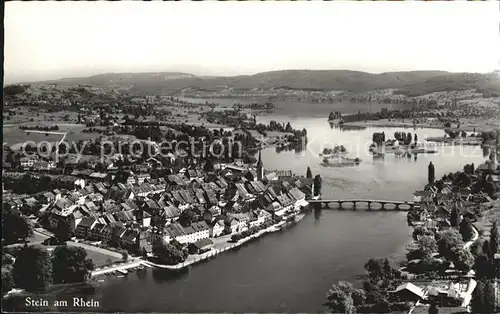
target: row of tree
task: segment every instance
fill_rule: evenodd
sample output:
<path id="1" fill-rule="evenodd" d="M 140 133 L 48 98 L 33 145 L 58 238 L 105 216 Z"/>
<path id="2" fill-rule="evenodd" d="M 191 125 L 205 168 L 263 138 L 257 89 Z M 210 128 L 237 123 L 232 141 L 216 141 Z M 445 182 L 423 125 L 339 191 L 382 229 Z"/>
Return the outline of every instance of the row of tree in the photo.
<path id="1" fill-rule="evenodd" d="M 489 280 L 479 280 L 475 289 L 474 288 L 473 297 L 471 303 L 472 313 L 493 313 L 497 312 L 496 302 L 496 298 L 495 285 L 493 281 Z"/>
<path id="2" fill-rule="evenodd" d="M 418 139 L 417 135 L 415 133 L 414 138 L 413 138 L 411 133 L 397 132 L 394 133 L 394 138 L 401 143 L 402 143 L 405 145 L 409 145 L 412 141 L 413 139 L 415 143 L 416 143 Z"/>
<path id="3" fill-rule="evenodd" d="M 343 281 L 333 285 L 327 293 L 327 300 L 324 305 L 329 313 L 388 313 L 392 311 L 405 311 L 409 310 L 409 305 L 398 300 L 395 296 L 391 294 L 401 282 L 400 277 L 400 273 L 397 269 L 393 267 L 387 259 L 371 259 L 363 266 L 368 273 L 367 279 L 364 281 L 361 289 L 355 289 L 351 283 Z"/>
<path id="4" fill-rule="evenodd" d="M 71 283 L 82 282 L 90 278 L 91 271 L 94 269 L 93 261 L 87 257 L 86 251 L 80 247 L 60 246 L 56 247 L 51 255 L 45 248 L 38 246 L 26 246 L 18 252 L 14 263 L 2 268 L 2 290 L 4 294 L 15 287 L 31 292 L 41 292 L 45 291 L 53 284 Z M 3 261 L 14 260 L 11 256 L 3 255 Z"/>
<path id="5" fill-rule="evenodd" d="M 463 273 L 467 273 L 474 266 L 474 258 L 470 251 L 464 248 L 464 237 L 459 231 L 453 228 L 445 230 L 441 232 L 436 232 L 423 227 L 414 228 L 413 237 L 416 241 L 417 247 L 407 253 L 407 260 L 419 259 L 420 261 L 416 264 L 411 264 L 408 269 L 417 273 L 430 273 L 437 272 L 444 276 L 451 262 L 455 265 L 455 269 Z M 443 263 L 433 257 L 434 252 L 439 252 L 440 255 L 447 260 Z"/>
<path id="6" fill-rule="evenodd" d="M 2 212 L 2 242 L 6 245 L 20 242 L 20 241 L 24 242 L 33 236 L 33 227 L 29 220 L 25 216 L 24 217 L 18 209 L 12 208 L 6 204 L 4 204 Z"/>
<path id="7" fill-rule="evenodd" d="M 59 130 L 58 124 L 53 126 L 19 126 L 19 129 L 24 130 L 32 130 L 49 131 L 55 131 Z"/>

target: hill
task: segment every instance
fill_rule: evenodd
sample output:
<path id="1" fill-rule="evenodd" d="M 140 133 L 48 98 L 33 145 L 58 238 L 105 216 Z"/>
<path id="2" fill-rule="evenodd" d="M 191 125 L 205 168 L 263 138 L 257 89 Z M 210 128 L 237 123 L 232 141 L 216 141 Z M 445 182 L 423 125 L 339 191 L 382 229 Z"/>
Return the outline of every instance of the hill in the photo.
<path id="1" fill-rule="evenodd" d="M 448 73 L 450 74 L 436 76 L 411 84 L 406 85 L 398 90 L 397 93 L 409 96 L 416 96 L 435 92 L 461 90 L 476 89 L 478 92 L 483 93 L 483 97 L 487 98 L 492 97 L 500 97 L 500 75 L 497 73 L 486 74 L 470 73 Z"/>
<path id="2" fill-rule="evenodd" d="M 96 75 L 84 78 L 72 78 L 41 82 L 46 83 L 63 85 L 86 84 L 97 87 L 125 87 L 138 92 L 149 93 L 177 93 L 185 90 L 218 91 L 224 90 L 247 91 L 258 89 L 269 90 L 281 88 L 285 89 L 319 91 L 340 91 L 361 92 L 379 89 L 392 88 L 398 90 L 398 93 L 410 96 L 420 95 L 438 91 L 469 89 L 476 89 L 489 93 L 500 93 L 499 75 L 489 74 L 459 73 L 452 73 L 441 71 L 424 71 L 390 72 L 378 74 L 357 71 L 341 70 L 283 70 L 258 73 L 253 75 L 204 77 L 186 73 L 174 72 L 142 73 L 116 73 Z"/>

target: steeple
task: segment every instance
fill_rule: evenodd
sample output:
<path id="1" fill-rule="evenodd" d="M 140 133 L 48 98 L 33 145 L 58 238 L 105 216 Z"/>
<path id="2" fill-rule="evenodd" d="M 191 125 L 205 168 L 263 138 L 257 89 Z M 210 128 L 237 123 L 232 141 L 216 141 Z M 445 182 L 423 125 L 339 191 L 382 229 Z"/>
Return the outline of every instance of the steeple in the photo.
<path id="1" fill-rule="evenodd" d="M 262 148 L 262 144 L 260 144 L 259 151 L 259 153 L 257 165 L 257 178 L 258 180 L 262 180 L 263 176 L 263 165 L 261 153 Z"/>

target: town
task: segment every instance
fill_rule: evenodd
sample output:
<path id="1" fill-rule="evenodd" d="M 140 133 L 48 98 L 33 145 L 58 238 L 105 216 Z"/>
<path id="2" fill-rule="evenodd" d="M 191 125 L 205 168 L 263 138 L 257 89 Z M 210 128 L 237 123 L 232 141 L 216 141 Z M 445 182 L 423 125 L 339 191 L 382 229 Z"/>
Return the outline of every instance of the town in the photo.
<path id="1" fill-rule="evenodd" d="M 428 182 L 422 190 L 415 191 L 413 201 L 414 206 L 408 213 L 407 222 L 413 229 L 412 241 L 407 245 L 406 259 L 398 266 L 385 259 L 371 258 L 364 266 L 368 274 L 361 289 L 356 289 L 350 282 L 342 281 L 334 284 L 327 293 L 326 308 L 333 313 L 384 313 L 395 312 L 418 313 L 494 313 L 499 311 L 499 298 L 498 279 L 500 275 L 500 233 L 498 227 L 500 211 L 500 165 L 497 160 L 500 155 L 497 133 L 496 142 L 485 163 L 476 166 L 472 163 L 464 166 L 463 170 L 448 174 L 439 179 L 435 178 L 435 167 L 431 162 L 428 167 Z"/>
<path id="2" fill-rule="evenodd" d="M 194 124 L 167 122 L 154 118 L 157 108 L 167 106 L 173 110 L 191 106 L 169 98 L 169 104 L 155 103 L 142 107 L 143 112 L 153 117 L 149 120 L 120 111 L 104 110 L 102 105 L 89 101 L 72 111 L 71 104 L 65 109 L 77 119 L 70 126 L 79 132 L 65 130 L 69 125 L 57 121 L 48 123 L 38 120 L 11 129 L 29 141 L 37 134 L 54 137 L 40 149 L 40 142 L 18 145 L 3 144 L 3 210 L 4 230 L 2 239 L 4 246 L 2 276 L 5 293 L 19 290 L 34 291 L 46 290 L 53 284 L 77 282 L 89 280 L 101 281 L 111 274 L 121 277 L 132 270 L 147 267 L 178 269 L 238 246 L 254 238 L 280 229 L 300 220 L 308 208 L 308 200 L 319 197 L 321 190 L 321 177 L 304 168 L 304 174 L 295 174 L 286 169 L 265 169 L 261 153 L 263 147 L 278 145 L 283 149 L 305 144 L 306 130 L 295 130 L 290 126 L 272 121 L 269 125 L 257 124 L 237 107 L 215 112 L 210 106 L 202 116 L 205 121 L 216 120 L 217 126 L 230 122 L 236 127 L 231 131 Z M 5 107 L 24 111 L 36 118 L 49 111 L 35 98 L 23 99 L 23 105 L 7 103 Z M 23 280 L 27 271 L 37 275 L 40 280 Z M 51 272 L 38 266 L 45 263 L 52 263 Z M 68 142 L 76 136 L 88 136 L 75 142 Z M 61 97 L 72 97 L 70 92 Z"/>

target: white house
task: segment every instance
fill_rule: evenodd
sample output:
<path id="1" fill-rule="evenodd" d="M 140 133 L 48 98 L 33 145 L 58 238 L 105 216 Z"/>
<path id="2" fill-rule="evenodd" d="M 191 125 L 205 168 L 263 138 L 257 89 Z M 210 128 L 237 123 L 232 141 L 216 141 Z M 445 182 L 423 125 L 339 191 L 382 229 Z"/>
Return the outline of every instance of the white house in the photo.
<path id="1" fill-rule="evenodd" d="M 83 179 L 77 179 L 74 184 L 75 184 L 75 187 L 77 187 L 81 189 L 85 188 L 86 184 L 85 180 Z"/>
<path id="2" fill-rule="evenodd" d="M 218 220 L 213 223 L 210 228 L 210 232 L 209 234 L 211 238 L 214 238 L 219 236 L 223 233 L 225 228 L 224 221 L 222 220 Z"/>
<path id="3" fill-rule="evenodd" d="M 34 165 L 38 160 L 38 156 L 34 155 L 32 156 L 28 156 L 20 158 L 20 166 L 23 168 L 32 168 Z"/>
<path id="4" fill-rule="evenodd" d="M 203 239 L 209 238 L 210 234 L 210 229 L 206 222 L 202 221 L 203 222 L 196 222 L 189 226 L 184 228 L 180 224 L 176 223 L 170 225 L 166 227 L 166 230 L 170 238 L 170 239 L 174 239 L 183 244 L 186 243 L 193 243 Z"/>

